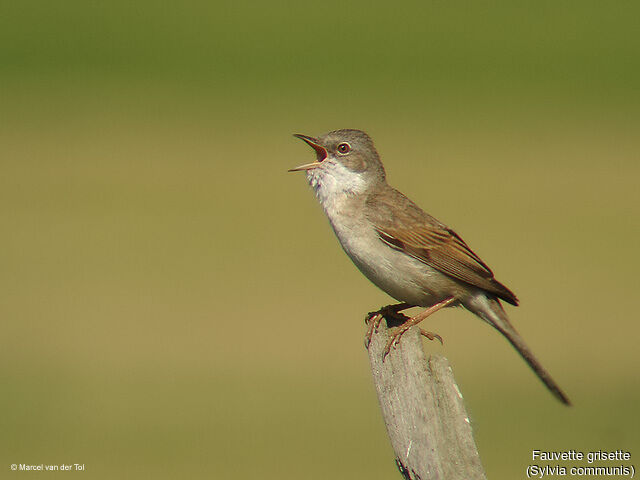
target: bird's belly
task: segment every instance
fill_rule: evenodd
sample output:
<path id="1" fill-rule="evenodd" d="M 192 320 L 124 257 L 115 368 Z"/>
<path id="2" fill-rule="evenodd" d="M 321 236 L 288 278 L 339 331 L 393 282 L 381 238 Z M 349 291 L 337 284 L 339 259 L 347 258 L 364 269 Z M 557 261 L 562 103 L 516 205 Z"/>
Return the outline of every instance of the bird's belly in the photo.
<path id="1" fill-rule="evenodd" d="M 374 230 L 360 229 L 344 232 L 334 228 L 344 250 L 361 272 L 375 285 L 397 300 L 420 306 L 430 306 L 450 296 L 450 280 L 441 273 L 425 264 L 401 252 L 394 250 L 381 242 Z"/>

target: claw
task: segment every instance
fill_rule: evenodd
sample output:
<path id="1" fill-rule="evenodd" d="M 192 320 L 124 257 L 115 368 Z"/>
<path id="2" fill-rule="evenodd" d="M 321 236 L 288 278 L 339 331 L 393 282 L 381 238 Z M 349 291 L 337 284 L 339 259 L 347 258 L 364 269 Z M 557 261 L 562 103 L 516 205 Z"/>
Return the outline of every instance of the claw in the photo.
<path id="1" fill-rule="evenodd" d="M 386 345 L 384 351 L 383 349 L 382 359 L 384 363 L 384 361 L 391 350 L 391 348 L 395 348 L 395 345 L 397 341 L 398 341 L 400 336 L 395 334 L 389 339 L 389 340 Z"/>
<path id="2" fill-rule="evenodd" d="M 443 340 L 441 336 L 439 334 L 427 331 L 420 329 L 420 333 L 427 338 L 432 341 L 436 339 L 443 345 Z"/>
<path id="3" fill-rule="evenodd" d="M 365 321 L 368 326 L 365 336 L 364 341 L 365 348 L 368 349 L 374 332 L 377 332 L 378 327 L 383 317 L 383 315 L 377 312 L 370 312 Z"/>
<path id="4" fill-rule="evenodd" d="M 376 316 L 380 314 L 380 312 L 379 311 L 375 311 L 373 312 L 368 312 L 364 320 L 365 324 L 365 325 L 369 325 L 369 322 Z"/>
<path id="5" fill-rule="evenodd" d="M 411 326 L 401 325 L 403 326 L 397 327 L 396 331 L 392 334 L 385 347 L 382 358 L 385 359 L 390 352 L 392 348 L 395 348 L 402 336 Z"/>

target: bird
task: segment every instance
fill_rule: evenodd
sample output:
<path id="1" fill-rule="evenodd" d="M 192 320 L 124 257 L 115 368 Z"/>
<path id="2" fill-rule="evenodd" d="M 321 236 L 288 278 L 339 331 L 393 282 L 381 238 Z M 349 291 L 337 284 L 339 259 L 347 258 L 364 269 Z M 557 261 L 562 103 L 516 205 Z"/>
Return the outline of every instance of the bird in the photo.
<path id="1" fill-rule="evenodd" d="M 507 339 L 553 395 L 565 405 L 572 405 L 568 397 L 537 359 L 510 321 L 501 302 L 517 306 L 519 302 L 515 294 L 495 278 L 493 272 L 456 232 L 423 210 L 405 195 L 387 183 L 385 168 L 371 138 L 364 131 L 353 129 L 340 129 L 315 137 L 299 134 L 293 135 L 308 144 L 315 152 L 316 160 L 288 170 L 292 172 L 304 172 L 344 251 L 356 266 L 371 282 L 400 303 L 389 305 L 370 315 L 371 326 L 388 315 L 406 319 L 392 336 L 385 350 L 385 357 L 410 327 L 419 323 L 428 316 L 445 307 L 463 307 L 493 327 Z M 423 311 L 412 317 L 407 317 L 399 312 L 412 307 L 423 307 Z M 441 339 L 438 335 L 424 332 L 427 337 Z"/>

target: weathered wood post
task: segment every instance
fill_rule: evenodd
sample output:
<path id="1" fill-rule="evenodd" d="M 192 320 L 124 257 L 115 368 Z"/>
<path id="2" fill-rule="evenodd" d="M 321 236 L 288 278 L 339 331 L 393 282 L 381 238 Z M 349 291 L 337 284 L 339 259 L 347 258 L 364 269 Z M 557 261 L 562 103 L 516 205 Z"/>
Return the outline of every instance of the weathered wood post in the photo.
<path id="1" fill-rule="evenodd" d="M 472 431 L 460 391 L 455 381 L 450 365 L 445 357 L 433 354 L 427 359 L 424 352 L 420 333 L 417 327 L 412 328 L 404 334 L 399 343 L 383 361 L 383 352 L 389 339 L 389 329 L 383 320 L 377 330 L 373 334 L 368 349 L 374 383 L 389 437 L 396 456 L 396 464 L 406 480 L 486 480 L 473 437 Z"/>

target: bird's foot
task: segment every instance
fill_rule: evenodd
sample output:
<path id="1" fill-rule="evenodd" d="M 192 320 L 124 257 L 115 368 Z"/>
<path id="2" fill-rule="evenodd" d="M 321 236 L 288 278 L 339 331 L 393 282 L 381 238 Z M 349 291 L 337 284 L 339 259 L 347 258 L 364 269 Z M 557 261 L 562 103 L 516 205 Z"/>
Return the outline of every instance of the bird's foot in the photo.
<path id="1" fill-rule="evenodd" d="M 437 339 L 441 344 L 442 345 L 443 345 L 443 341 L 442 337 L 438 334 L 433 332 L 427 331 L 423 329 L 420 329 L 420 331 L 421 335 L 427 338 L 432 341 Z"/>
<path id="2" fill-rule="evenodd" d="M 365 334 L 364 343 L 366 349 L 368 349 L 374 332 L 376 332 L 383 318 L 383 315 L 376 312 L 370 312 L 364 321 L 367 325 L 367 330 Z"/>
<path id="3" fill-rule="evenodd" d="M 395 347 L 404 333 L 405 333 L 413 326 L 412 322 L 408 321 L 396 329 L 389 339 L 383 352 L 383 360 L 390 353 L 391 349 Z M 421 329 L 420 330 L 420 334 L 425 337 L 432 341 L 437 339 L 443 345 L 443 339 L 439 334 Z"/>
<path id="4" fill-rule="evenodd" d="M 373 335 L 377 330 L 383 318 L 387 320 L 387 324 L 396 324 L 401 325 L 407 322 L 411 318 L 399 312 L 412 306 L 403 302 L 398 304 L 386 305 L 377 311 L 369 312 L 365 318 L 365 323 L 368 327 L 364 339 L 365 348 L 368 349 Z"/>
<path id="5" fill-rule="evenodd" d="M 454 297 L 450 297 L 430 307 L 406 321 L 396 329 L 396 330 L 391 336 L 383 352 L 383 360 L 397 344 L 404 333 L 410 329 L 413 326 L 418 324 L 428 316 L 449 305 L 455 301 Z M 443 344 L 442 338 L 437 334 L 420 329 L 420 333 L 431 340 L 437 339 Z"/>
<path id="6" fill-rule="evenodd" d="M 396 331 L 392 334 L 387 343 L 383 351 L 382 358 L 384 362 L 384 360 L 390 352 L 391 348 L 395 348 L 395 346 L 405 332 L 409 330 L 412 325 L 408 324 L 411 322 L 407 322 L 396 329 Z"/>

